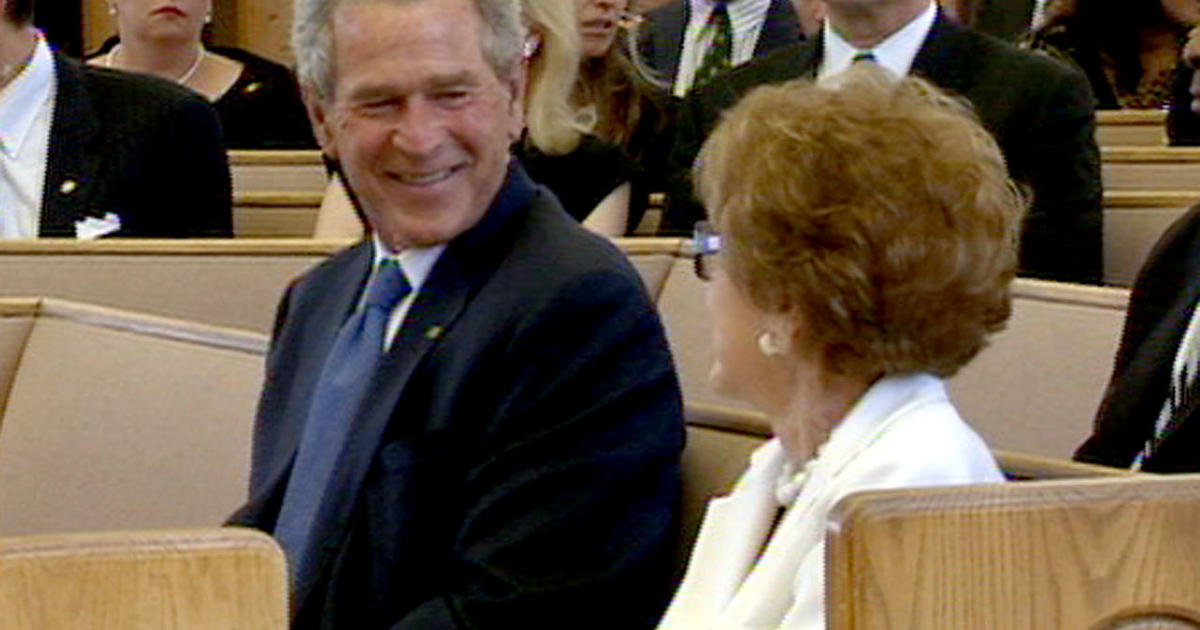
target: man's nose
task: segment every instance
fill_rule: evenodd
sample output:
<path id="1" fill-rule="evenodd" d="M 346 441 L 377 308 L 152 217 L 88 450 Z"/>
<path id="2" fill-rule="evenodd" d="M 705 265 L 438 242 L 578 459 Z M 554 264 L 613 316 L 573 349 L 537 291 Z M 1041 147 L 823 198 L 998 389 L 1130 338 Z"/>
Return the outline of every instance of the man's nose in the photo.
<path id="1" fill-rule="evenodd" d="M 440 144 L 443 133 L 439 115 L 431 104 L 422 99 L 412 99 L 398 115 L 394 122 L 391 137 L 392 144 L 401 151 L 414 156 L 426 156 L 434 151 Z"/>

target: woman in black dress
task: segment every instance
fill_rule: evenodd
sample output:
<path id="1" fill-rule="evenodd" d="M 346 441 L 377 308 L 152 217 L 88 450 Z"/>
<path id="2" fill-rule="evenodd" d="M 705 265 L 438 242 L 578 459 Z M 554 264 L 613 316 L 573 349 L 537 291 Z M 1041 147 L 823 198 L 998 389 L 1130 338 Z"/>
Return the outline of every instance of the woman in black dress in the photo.
<path id="1" fill-rule="evenodd" d="M 206 46 L 201 39 L 205 26 L 211 19 L 212 0 L 178 0 L 168 3 L 157 0 L 110 0 L 110 11 L 117 17 L 118 35 L 108 40 L 98 52 L 88 58 L 93 65 L 156 75 L 194 90 L 212 102 L 221 119 L 226 147 L 233 149 L 285 149 L 316 148 L 295 78 L 286 67 L 241 49 Z"/>

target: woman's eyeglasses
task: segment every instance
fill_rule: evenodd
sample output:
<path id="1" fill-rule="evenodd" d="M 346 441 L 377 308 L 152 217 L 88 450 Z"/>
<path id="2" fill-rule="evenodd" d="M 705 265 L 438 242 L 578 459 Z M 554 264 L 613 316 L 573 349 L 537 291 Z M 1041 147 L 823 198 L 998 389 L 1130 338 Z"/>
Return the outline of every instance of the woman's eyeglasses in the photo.
<path id="1" fill-rule="evenodd" d="M 722 238 L 709 221 L 701 221 L 696 223 L 691 244 L 695 275 L 703 281 L 711 281 L 714 267 L 712 257 L 721 251 L 722 245 Z"/>

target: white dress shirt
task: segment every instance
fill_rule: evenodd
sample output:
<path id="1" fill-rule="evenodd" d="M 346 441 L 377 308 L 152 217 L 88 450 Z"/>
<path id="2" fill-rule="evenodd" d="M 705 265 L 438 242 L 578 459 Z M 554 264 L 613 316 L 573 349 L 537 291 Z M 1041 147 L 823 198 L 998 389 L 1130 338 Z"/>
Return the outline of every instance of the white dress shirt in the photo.
<path id="1" fill-rule="evenodd" d="M 685 28 L 678 70 L 673 88 L 674 95 L 682 97 L 690 89 L 696 73 L 712 42 L 714 30 L 706 27 L 717 4 L 717 0 L 687 0 L 689 4 L 689 21 Z M 753 55 L 772 0 L 728 0 L 727 9 L 731 22 L 733 37 L 731 67 L 748 61 Z"/>
<path id="2" fill-rule="evenodd" d="M 877 63 L 899 77 L 907 75 L 911 69 L 914 60 L 935 21 L 937 14 L 937 5 L 931 1 L 925 10 L 908 23 L 871 49 L 859 50 L 846 41 L 831 24 L 827 18 L 823 27 L 823 50 L 818 72 L 818 82 L 824 82 L 833 76 L 849 68 L 856 54 L 871 53 Z"/>
<path id="3" fill-rule="evenodd" d="M 0 238 L 37 238 L 38 232 L 56 90 L 56 81 L 53 56 L 43 37 L 39 34 L 30 63 L 6 86 L 0 90 Z"/>
<path id="4" fill-rule="evenodd" d="M 395 259 L 403 271 L 411 287 L 410 293 L 395 306 L 390 316 L 384 339 L 384 350 L 389 349 L 419 291 L 442 253 L 446 247 L 446 243 L 424 248 L 411 248 L 395 253 L 383 243 L 377 234 L 372 233 L 374 258 L 371 276 L 366 284 L 369 285 L 381 262 L 387 258 Z"/>

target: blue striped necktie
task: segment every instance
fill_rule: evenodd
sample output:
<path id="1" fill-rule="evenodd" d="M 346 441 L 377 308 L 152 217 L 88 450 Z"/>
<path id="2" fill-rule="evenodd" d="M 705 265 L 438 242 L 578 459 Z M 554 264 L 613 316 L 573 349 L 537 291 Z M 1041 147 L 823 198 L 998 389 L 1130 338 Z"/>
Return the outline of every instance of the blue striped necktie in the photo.
<path id="1" fill-rule="evenodd" d="M 322 501 L 337 460 L 361 408 L 364 396 L 376 373 L 383 351 L 387 323 L 394 308 L 412 289 L 397 260 L 388 258 L 379 264 L 366 290 L 362 305 L 341 325 L 314 389 L 300 444 L 286 490 L 274 534 L 290 561 L 294 586 L 317 576 L 311 575 L 314 546 L 313 534 Z"/>

